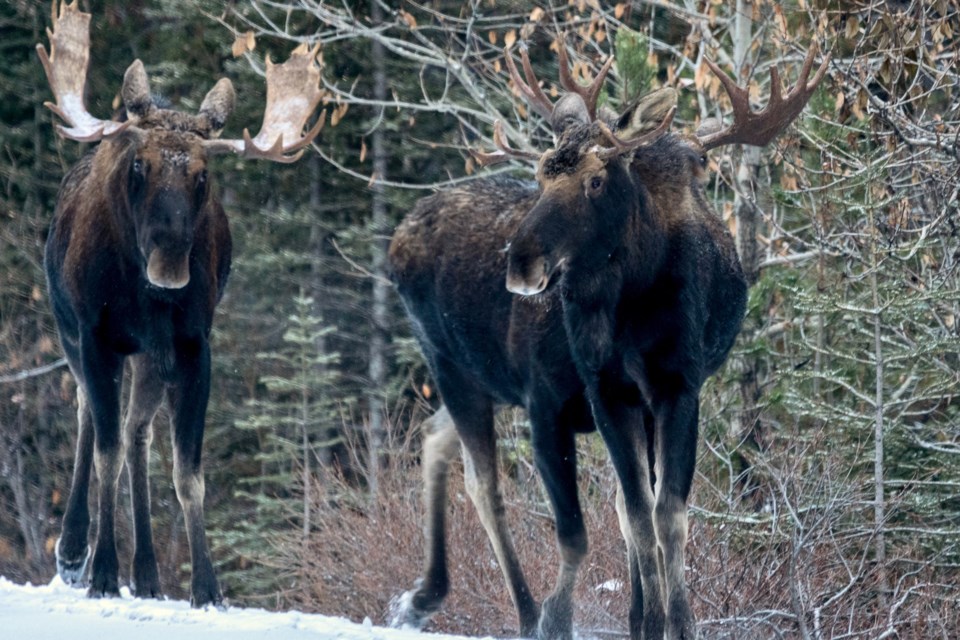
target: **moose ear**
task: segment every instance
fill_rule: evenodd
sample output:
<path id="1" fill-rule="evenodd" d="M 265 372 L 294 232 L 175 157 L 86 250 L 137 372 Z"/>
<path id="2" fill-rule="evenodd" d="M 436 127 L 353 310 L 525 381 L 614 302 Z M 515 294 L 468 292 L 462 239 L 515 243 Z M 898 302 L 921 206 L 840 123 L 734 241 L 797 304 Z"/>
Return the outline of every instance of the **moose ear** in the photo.
<path id="1" fill-rule="evenodd" d="M 623 138 L 634 138 L 657 129 L 671 110 L 677 105 L 678 97 L 677 91 L 670 87 L 665 87 L 642 96 L 631 105 L 619 116 L 617 123 L 617 136 Z"/>
<path id="2" fill-rule="evenodd" d="M 222 77 L 207 94 L 203 101 L 199 110 L 199 115 L 208 119 L 211 126 L 211 134 L 217 134 L 223 128 L 226 120 L 234 108 L 236 99 L 234 89 L 230 80 Z"/>
<path id="3" fill-rule="evenodd" d="M 145 116 L 153 107 L 148 78 L 142 62 L 138 58 L 128 68 L 125 72 L 121 95 L 128 114 L 131 119 Z"/>

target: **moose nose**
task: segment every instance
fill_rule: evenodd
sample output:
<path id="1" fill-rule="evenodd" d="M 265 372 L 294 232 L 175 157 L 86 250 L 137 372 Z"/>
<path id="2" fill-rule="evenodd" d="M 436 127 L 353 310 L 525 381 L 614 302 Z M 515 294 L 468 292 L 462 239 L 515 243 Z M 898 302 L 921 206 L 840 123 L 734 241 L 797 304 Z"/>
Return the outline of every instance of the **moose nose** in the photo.
<path id="1" fill-rule="evenodd" d="M 530 262 L 526 269 L 515 260 L 511 260 L 508 266 L 508 271 L 506 281 L 506 288 L 513 293 L 526 296 L 534 295 L 542 292 L 548 287 L 550 271 L 545 257 L 539 256 Z"/>

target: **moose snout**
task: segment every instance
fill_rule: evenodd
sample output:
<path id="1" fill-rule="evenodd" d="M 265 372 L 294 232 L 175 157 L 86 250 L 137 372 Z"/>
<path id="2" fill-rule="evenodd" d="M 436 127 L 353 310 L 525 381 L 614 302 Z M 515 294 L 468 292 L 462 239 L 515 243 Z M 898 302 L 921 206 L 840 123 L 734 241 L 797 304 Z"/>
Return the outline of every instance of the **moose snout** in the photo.
<path id="1" fill-rule="evenodd" d="M 155 203 L 149 219 L 142 231 L 141 251 L 146 261 L 146 276 L 150 283 L 158 287 L 174 289 L 181 288 L 187 285 L 190 279 L 189 260 L 193 238 L 193 230 L 187 200 L 181 194 L 162 192 Z"/>
<path id="2" fill-rule="evenodd" d="M 548 286 L 551 272 L 547 259 L 543 256 L 537 256 L 530 259 L 519 258 L 511 255 L 508 264 L 506 283 L 506 288 L 513 293 L 526 296 L 533 295 L 543 292 Z"/>

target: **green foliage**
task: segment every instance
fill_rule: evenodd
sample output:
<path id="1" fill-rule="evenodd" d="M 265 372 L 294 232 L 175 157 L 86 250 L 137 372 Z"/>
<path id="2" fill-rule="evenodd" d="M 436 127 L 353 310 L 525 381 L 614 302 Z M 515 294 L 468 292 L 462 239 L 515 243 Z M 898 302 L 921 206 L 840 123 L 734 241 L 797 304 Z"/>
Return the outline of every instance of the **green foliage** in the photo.
<path id="1" fill-rule="evenodd" d="M 653 88 L 653 81 L 656 75 L 657 69 L 648 63 L 649 47 L 648 37 L 641 33 L 625 27 L 617 30 L 614 44 L 617 71 L 622 83 L 620 99 L 622 104 L 628 104 Z"/>

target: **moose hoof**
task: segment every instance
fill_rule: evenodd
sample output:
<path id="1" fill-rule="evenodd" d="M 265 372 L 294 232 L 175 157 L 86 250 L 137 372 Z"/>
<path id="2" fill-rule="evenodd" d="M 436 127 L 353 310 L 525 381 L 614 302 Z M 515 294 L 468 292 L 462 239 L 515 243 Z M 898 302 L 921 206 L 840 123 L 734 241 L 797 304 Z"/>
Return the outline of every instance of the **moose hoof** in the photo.
<path id="1" fill-rule="evenodd" d="M 670 607 L 665 637 L 671 640 L 696 640 L 697 635 L 695 618 L 687 602 L 684 601 L 680 603 L 673 603 Z"/>
<path id="2" fill-rule="evenodd" d="M 143 577 L 132 580 L 130 585 L 133 596 L 142 599 L 162 599 L 163 597 L 158 577 L 154 575 L 149 577 Z"/>
<path id="3" fill-rule="evenodd" d="M 567 599 L 562 599 L 550 597 L 544 602 L 538 628 L 537 640 L 572 640 L 573 636 L 572 627 L 572 617 L 571 602 Z"/>
<path id="4" fill-rule="evenodd" d="M 411 590 L 393 598 L 389 605 L 389 626 L 393 628 L 419 630 L 423 628 L 435 612 L 435 610 L 425 610 L 416 606 L 415 602 L 417 591 Z"/>
<path id="5" fill-rule="evenodd" d="M 192 608 L 204 608 L 211 605 L 217 608 L 223 608 L 223 597 L 217 583 L 213 582 L 212 584 L 204 585 L 198 585 L 196 584 L 192 586 L 190 603 Z"/>
<path id="6" fill-rule="evenodd" d="M 65 584 L 72 586 L 83 586 L 86 582 L 87 571 L 92 552 L 89 546 L 85 546 L 85 552 L 81 557 L 75 558 L 69 558 L 61 553 L 61 539 L 58 538 L 55 548 L 57 571 L 58 574 Z"/>
<path id="7" fill-rule="evenodd" d="M 94 575 L 91 579 L 89 588 L 87 594 L 88 597 L 93 599 L 106 598 L 116 598 L 120 597 L 119 586 L 117 576 L 113 573 L 100 576 Z"/>

